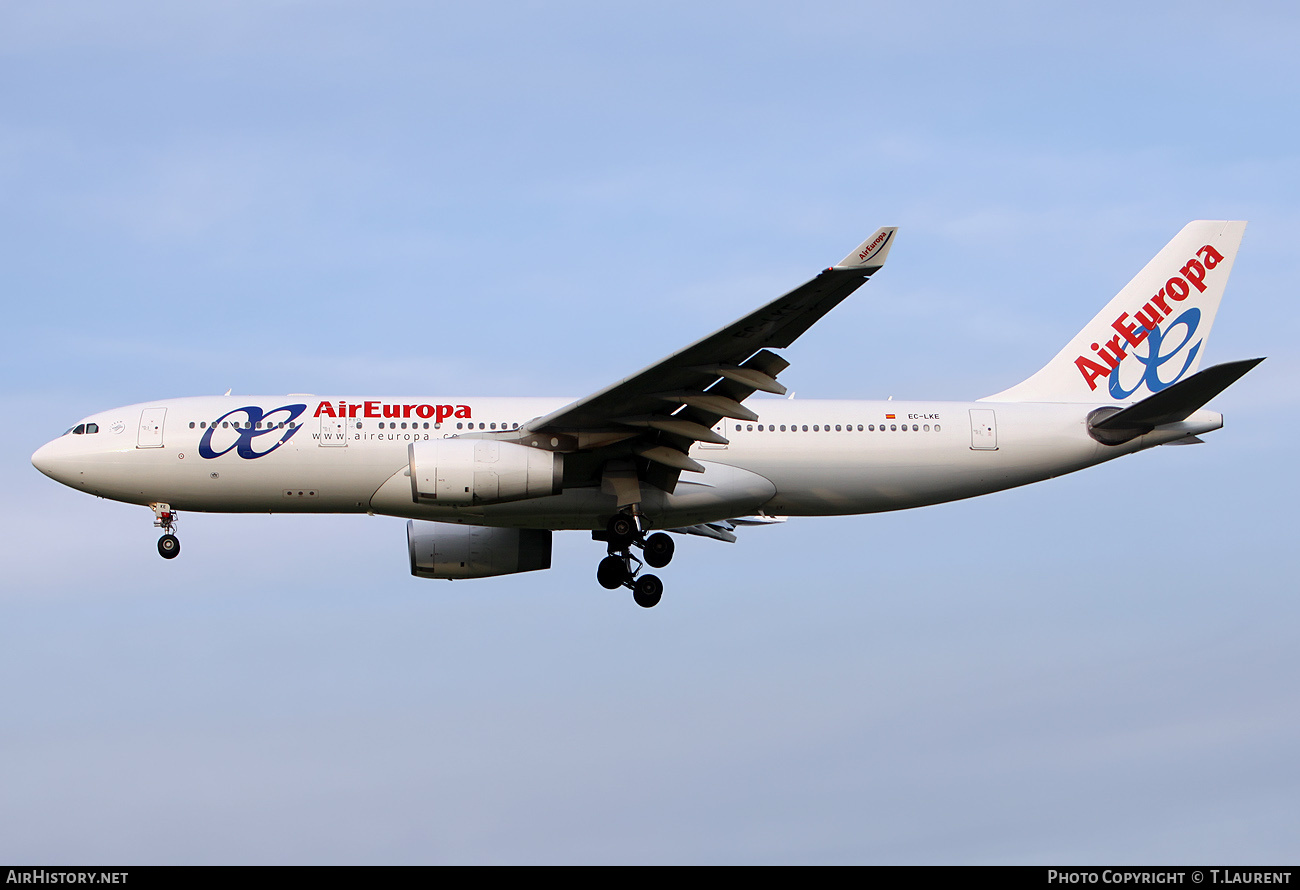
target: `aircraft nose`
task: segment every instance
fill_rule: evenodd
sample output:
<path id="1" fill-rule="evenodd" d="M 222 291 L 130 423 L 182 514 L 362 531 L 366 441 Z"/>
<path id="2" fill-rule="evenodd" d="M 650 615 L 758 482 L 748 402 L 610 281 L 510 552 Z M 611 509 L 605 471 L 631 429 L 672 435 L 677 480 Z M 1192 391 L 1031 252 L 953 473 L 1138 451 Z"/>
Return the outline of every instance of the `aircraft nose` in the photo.
<path id="1" fill-rule="evenodd" d="M 56 444 L 58 440 L 53 440 L 40 447 L 31 457 L 32 465 L 42 473 L 58 481 L 62 481 L 56 467 L 60 462 L 56 453 Z"/>

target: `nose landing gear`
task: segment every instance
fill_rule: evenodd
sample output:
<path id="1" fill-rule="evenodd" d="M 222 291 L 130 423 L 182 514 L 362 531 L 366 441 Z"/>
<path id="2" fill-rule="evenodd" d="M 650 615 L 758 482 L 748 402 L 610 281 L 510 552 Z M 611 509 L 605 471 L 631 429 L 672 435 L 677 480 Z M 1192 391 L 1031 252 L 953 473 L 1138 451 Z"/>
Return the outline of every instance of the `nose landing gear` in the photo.
<path id="1" fill-rule="evenodd" d="M 620 513 L 611 518 L 604 533 L 593 533 L 593 537 L 607 542 L 608 554 L 599 564 L 597 570 L 597 582 L 606 589 L 628 588 L 632 590 L 634 601 L 643 608 L 651 608 L 660 602 L 664 585 L 657 576 L 650 574 L 640 575 L 641 568 L 647 564 L 655 568 L 662 568 L 671 561 L 676 546 L 670 536 L 663 533 L 652 534 L 647 540 L 641 528 L 639 517 L 626 513 Z M 632 553 L 633 546 L 642 548 L 645 558 L 644 562 Z"/>
<path id="2" fill-rule="evenodd" d="M 166 559 L 172 559 L 179 555 L 180 549 L 180 541 L 172 531 L 177 520 L 177 516 L 168 504 L 157 503 L 150 505 L 155 515 L 154 526 L 163 529 L 164 533 L 158 540 L 157 547 L 159 554 Z"/>

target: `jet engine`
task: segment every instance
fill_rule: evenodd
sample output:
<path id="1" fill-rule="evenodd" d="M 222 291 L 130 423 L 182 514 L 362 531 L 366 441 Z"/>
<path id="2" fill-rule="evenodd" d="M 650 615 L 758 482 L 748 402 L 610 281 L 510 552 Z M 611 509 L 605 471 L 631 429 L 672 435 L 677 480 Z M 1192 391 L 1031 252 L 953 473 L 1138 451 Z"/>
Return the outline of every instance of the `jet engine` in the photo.
<path id="1" fill-rule="evenodd" d="M 546 569 L 551 566 L 552 534 L 551 530 L 498 528 L 419 520 L 410 520 L 407 525 L 408 545 L 412 575 L 424 578 L 449 579 L 478 578 Z"/>
<path id="2" fill-rule="evenodd" d="M 455 438 L 416 442 L 409 446 L 409 467 L 413 502 L 450 506 L 463 506 L 500 503 L 559 494 L 562 490 L 563 459 L 561 454 L 517 444 L 486 439 L 462 439 Z"/>

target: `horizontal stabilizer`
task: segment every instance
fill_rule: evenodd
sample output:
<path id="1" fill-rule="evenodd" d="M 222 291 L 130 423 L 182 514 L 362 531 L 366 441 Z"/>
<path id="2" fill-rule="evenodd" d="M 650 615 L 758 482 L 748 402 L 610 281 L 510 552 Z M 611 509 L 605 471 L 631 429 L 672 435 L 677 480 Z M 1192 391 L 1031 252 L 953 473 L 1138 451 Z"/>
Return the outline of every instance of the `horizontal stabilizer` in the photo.
<path id="1" fill-rule="evenodd" d="M 1096 428 L 1118 429 L 1145 426 L 1153 427 L 1184 420 L 1265 359 L 1258 358 L 1214 365 L 1094 424 Z"/>
<path id="2" fill-rule="evenodd" d="M 1089 428 L 1094 437 L 1108 444 L 1117 444 L 1148 432 L 1158 426 L 1179 422 L 1186 419 L 1265 359 L 1257 358 L 1215 365 L 1169 386 L 1133 405 L 1089 421 Z"/>

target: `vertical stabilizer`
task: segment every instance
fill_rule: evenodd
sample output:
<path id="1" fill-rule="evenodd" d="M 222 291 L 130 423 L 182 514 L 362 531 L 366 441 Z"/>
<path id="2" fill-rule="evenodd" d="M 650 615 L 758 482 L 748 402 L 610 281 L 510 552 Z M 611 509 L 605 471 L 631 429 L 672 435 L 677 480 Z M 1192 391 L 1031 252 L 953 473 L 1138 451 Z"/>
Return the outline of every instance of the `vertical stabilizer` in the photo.
<path id="1" fill-rule="evenodd" d="M 1125 402 L 1143 399 L 1196 372 L 1245 229 L 1245 221 L 1194 221 L 1185 226 L 1047 365 L 1024 382 L 984 399 L 990 401 L 1094 402 Z"/>

